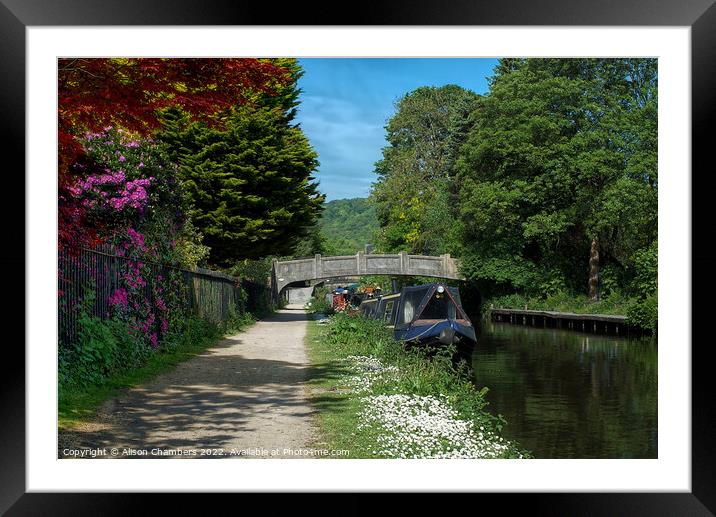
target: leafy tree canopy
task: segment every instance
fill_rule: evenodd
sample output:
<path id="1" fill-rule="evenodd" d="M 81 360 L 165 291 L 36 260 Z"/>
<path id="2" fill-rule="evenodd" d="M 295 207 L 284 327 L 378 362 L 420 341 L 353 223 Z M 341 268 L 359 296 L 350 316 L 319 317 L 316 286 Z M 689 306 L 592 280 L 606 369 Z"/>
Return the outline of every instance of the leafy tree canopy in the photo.
<path id="1" fill-rule="evenodd" d="M 386 251 L 404 251 L 429 254 L 452 250 L 456 245 L 452 209 L 455 205 L 454 163 L 459 148 L 471 123 L 471 115 L 479 101 L 479 95 L 455 85 L 440 87 L 421 87 L 403 96 L 396 104 L 396 112 L 386 125 L 386 137 L 388 144 L 383 150 L 383 158 L 375 164 L 378 180 L 373 187 L 371 198 L 375 205 L 380 226 L 379 247 Z"/>
<path id="2" fill-rule="evenodd" d="M 527 263 L 542 277 L 561 276 L 565 284 L 579 291 L 586 285 L 588 258 L 597 248 L 600 264 L 612 264 L 623 270 L 633 267 L 634 252 L 647 246 L 656 239 L 657 178 L 656 157 L 657 91 L 656 61 L 647 59 L 512 59 L 501 61 L 491 82 L 490 92 L 480 104 L 479 115 L 461 151 L 457 166 L 460 183 L 460 214 L 473 265 L 505 260 L 511 264 Z M 508 280 L 515 288 L 523 284 L 523 275 L 509 266 L 503 270 L 515 272 L 506 279 L 494 276 L 495 281 Z M 476 266 L 469 274 L 481 276 L 482 267 Z"/>

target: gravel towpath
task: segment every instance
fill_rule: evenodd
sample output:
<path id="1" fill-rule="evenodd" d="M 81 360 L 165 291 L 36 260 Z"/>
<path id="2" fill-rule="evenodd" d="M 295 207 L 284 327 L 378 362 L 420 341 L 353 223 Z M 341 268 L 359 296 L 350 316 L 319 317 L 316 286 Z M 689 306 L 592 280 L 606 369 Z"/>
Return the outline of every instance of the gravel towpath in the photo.
<path id="1" fill-rule="evenodd" d="M 268 457 L 290 458 L 298 456 L 292 451 L 308 448 L 313 438 L 313 409 L 308 401 L 305 384 L 309 377 L 310 367 L 304 345 L 308 316 L 303 310 L 289 306 L 244 331 L 223 340 L 214 347 L 140 386 L 127 390 L 104 404 L 94 420 L 73 431 L 59 433 L 59 457 L 64 448 L 104 447 L 108 449 L 117 448 L 122 458 L 122 449 L 150 450 L 205 449 L 223 450 L 225 457 L 243 458 Z"/>

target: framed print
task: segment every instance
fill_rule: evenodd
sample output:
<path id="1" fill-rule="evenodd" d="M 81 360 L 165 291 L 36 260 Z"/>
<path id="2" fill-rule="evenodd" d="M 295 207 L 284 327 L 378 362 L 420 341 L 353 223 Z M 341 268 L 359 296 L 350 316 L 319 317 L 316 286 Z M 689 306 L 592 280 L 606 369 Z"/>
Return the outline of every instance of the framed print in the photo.
<path id="1" fill-rule="evenodd" d="M 716 9 L 710 0 L 602 6 L 587 2 L 500 2 L 493 5 L 392 2 L 379 13 L 361 9 L 343 21 L 325 4 L 300 9 L 288 24 L 274 22 L 270 8 L 151 2 L 2 2 L 4 147 L 8 157 L 24 149 L 24 181 L 15 173 L 25 204 L 4 203 L 7 232 L 16 242 L 4 255 L 6 269 L 25 270 L 25 346 L 3 376 L 5 408 L 2 508 L 12 516 L 71 507 L 74 513 L 132 511 L 132 503 L 110 495 L 72 495 L 68 492 L 422 492 L 521 492 L 520 501 L 552 513 L 629 513 L 709 515 L 715 509 L 708 341 L 692 331 L 708 321 L 707 304 L 692 295 L 711 288 L 710 213 L 706 213 L 715 86 Z M 452 362 L 428 351 L 395 359 L 391 342 L 427 350 L 455 347 Z M 347 336 L 364 323 L 378 344 L 362 349 Z M 140 462 L 87 461 L 89 456 L 132 457 Z M 82 386 L 121 386 L 109 396 Z M 466 343 L 472 348 L 460 363 L 458 349 Z M 81 420 L 101 407 L 102 418 Z M 115 365 L 132 360 L 133 371 Z"/>

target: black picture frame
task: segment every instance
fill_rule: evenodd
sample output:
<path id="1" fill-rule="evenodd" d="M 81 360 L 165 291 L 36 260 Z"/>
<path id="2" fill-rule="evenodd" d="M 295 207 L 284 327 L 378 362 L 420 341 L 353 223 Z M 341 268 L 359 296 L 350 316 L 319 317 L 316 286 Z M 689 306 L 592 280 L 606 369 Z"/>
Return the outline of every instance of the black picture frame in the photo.
<path id="1" fill-rule="evenodd" d="M 684 493 L 482 494 L 477 497 L 496 499 L 503 511 L 516 505 L 529 507 L 532 514 L 569 515 L 712 515 L 716 505 L 714 424 L 715 416 L 710 383 L 709 339 L 697 340 L 697 329 L 703 330 L 710 315 L 706 295 L 699 304 L 697 294 L 713 293 L 714 259 L 708 245 L 712 220 L 707 196 L 711 196 L 713 177 L 710 148 L 715 140 L 713 128 L 716 101 L 716 8 L 713 0 L 627 0 L 595 2 L 591 0 L 506 0 L 487 2 L 456 0 L 448 3 L 437 0 L 395 0 L 371 7 L 357 3 L 347 19 L 346 6 L 326 1 L 297 4 L 293 10 L 278 11 L 274 4 L 216 0 L 210 3 L 185 0 L 166 2 L 159 0 L 0 0 L 0 61 L 3 67 L 0 82 L 2 140 L 3 156 L 21 156 L 18 170 L 24 170 L 25 132 L 25 31 L 28 26 L 111 25 L 433 25 L 682 26 L 691 28 L 692 112 L 692 171 L 692 224 L 692 278 L 700 279 L 692 291 L 692 300 L 682 300 L 692 305 L 693 342 L 701 344 L 692 348 L 692 492 Z M 116 494 L 47 494 L 25 493 L 25 355 L 18 345 L 5 347 L 1 382 L 2 404 L 0 490 L 0 510 L 10 515 L 98 515 L 135 512 L 143 515 L 146 502 Z M 5 271 L 25 271 L 25 278 L 33 272 L 26 270 L 25 226 L 18 224 L 18 212 L 24 213 L 23 196 L 13 196 L 22 206 L 2 203 L 5 239 L 16 245 L 5 245 L 0 255 Z M 14 307 L 24 307 L 24 287 L 16 274 L 6 280 L 5 287 L 12 290 Z M 13 178 L 5 177 L 15 192 L 25 192 L 23 176 L 15 173 Z M 186 496 L 163 497 L 167 507 L 186 504 Z M 289 505 L 301 505 L 294 499 Z M 356 510 L 359 505 L 346 504 Z"/>

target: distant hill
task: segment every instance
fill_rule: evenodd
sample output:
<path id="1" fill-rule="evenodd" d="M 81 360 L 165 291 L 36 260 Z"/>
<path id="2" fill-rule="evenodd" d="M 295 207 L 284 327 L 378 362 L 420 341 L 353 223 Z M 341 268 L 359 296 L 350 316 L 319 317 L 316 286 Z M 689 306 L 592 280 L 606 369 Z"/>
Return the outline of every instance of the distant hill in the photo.
<path id="1" fill-rule="evenodd" d="M 365 244 L 375 244 L 375 235 L 378 229 L 378 222 L 374 207 L 368 203 L 367 198 L 338 199 L 326 203 L 319 225 L 322 234 L 326 242 L 326 252 L 333 254 L 352 254 L 364 250 Z"/>

